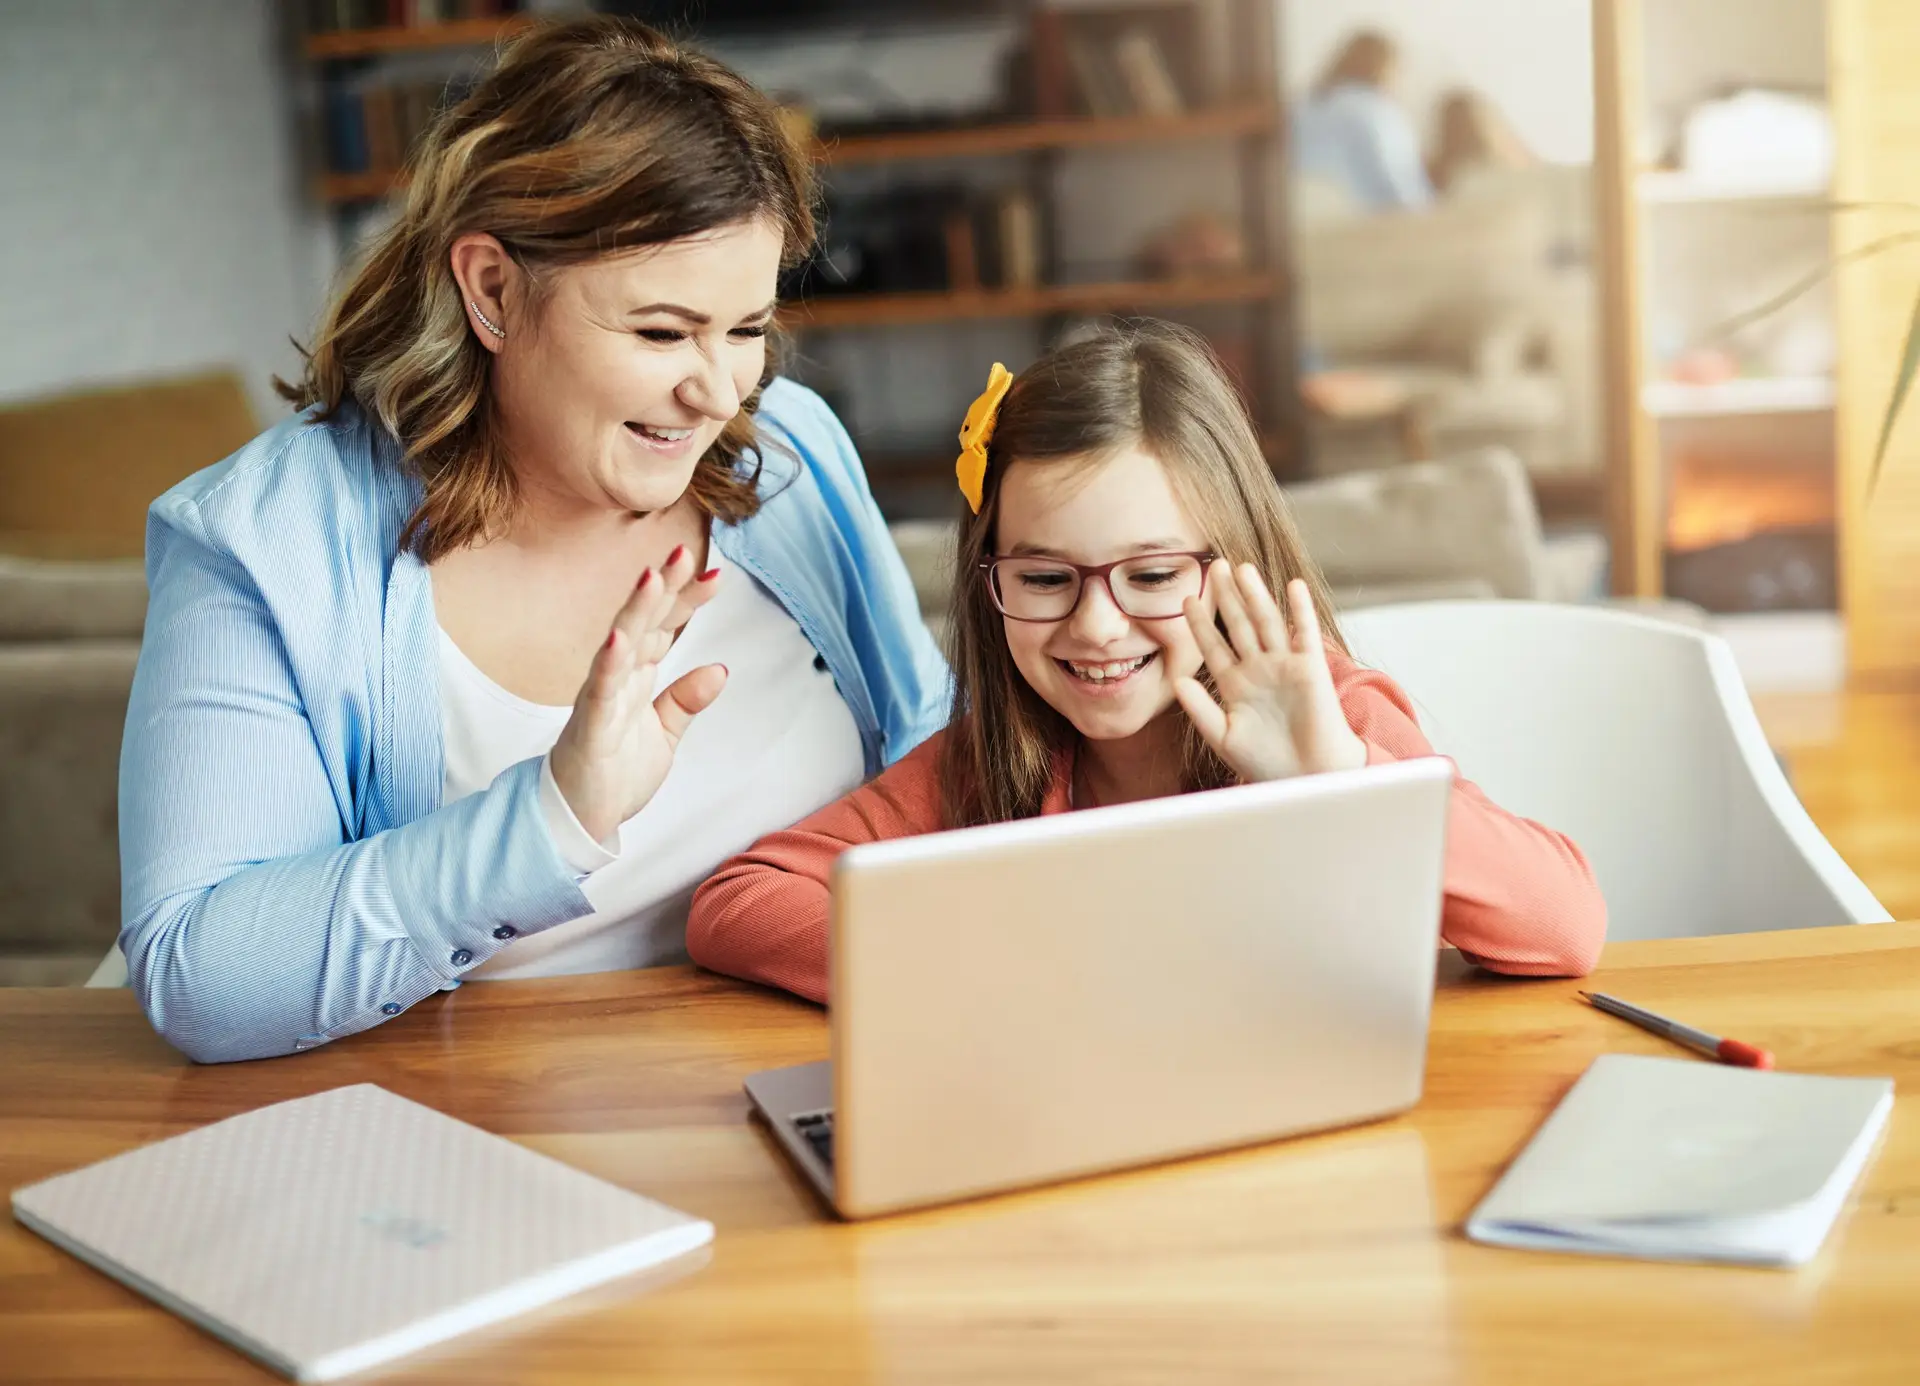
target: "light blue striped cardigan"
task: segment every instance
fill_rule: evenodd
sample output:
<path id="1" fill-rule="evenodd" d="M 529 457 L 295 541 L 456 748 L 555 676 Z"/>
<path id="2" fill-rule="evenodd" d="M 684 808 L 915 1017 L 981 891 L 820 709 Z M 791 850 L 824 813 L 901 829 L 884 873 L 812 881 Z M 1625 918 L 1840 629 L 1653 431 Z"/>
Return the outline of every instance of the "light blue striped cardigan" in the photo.
<path id="1" fill-rule="evenodd" d="M 538 759 L 510 768 L 487 790 L 442 807 L 443 751 L 431 585 L 426 568 L 397 544 L 420 493 L 386 433 L 351 407 L 324 425 L 294 417 L 160 497 L 150 512 L 146 550 L 151 603 L 124 736 L 119 799 L 124 949 L 132 984 L 156 1030 L 191 1058 L 211 1062 L 286 1054 L 370 1027 L 458 979 L 513 938 L 584 915 L 591 907 L 548 837 L 537 802 Z M 758 419 L 767 437 L 762 511 L 739 526 L 715 526 L 714 543 L 779 599 L 824 658 L 860 728 L 869 775 L 903 755 L 945 722 L 951 683 L 844 429 L 814 393 L 778 380 L 765 390 Z"/>

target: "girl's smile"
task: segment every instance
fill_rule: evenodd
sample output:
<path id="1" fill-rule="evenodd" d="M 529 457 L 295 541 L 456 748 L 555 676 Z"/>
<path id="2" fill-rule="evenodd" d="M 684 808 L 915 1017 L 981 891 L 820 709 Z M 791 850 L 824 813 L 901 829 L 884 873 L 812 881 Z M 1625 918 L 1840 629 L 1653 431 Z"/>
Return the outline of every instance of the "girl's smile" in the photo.
<path id="1" fill-rule="evenodd" d="M 1157 657 L 1153 652 L 1132 658 L 1100 662 L 1087 662 L 1062 659 L 1056 661 L 1075 678 L 1091 686 L 1089 690 L 1100 696 L 1105 696 L 1111 690 L 1116 691 Z"/>

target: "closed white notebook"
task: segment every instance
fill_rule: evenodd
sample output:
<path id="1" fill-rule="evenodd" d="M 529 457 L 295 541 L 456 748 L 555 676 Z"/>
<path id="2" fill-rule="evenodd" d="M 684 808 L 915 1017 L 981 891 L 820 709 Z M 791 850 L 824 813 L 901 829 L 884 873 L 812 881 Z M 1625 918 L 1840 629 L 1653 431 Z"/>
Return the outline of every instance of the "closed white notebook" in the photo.
<path id="1" fill-rule="evenodd" d="M 334 1379 L 693 1250 L 712 1240 L 712 1226 L 368 1083 L 261 1108 L 14 1191 L 12 1209 L 20 1223 L 287 1376 L 308 1382 Z"/>
<path id="2" fill-rule="evenodd" d="M 1692 1060 L 1609 1054 L 1594 1061 L 1468 1220 L 1467 1234 L 1475 1240 L 1507 1246 L 1660 1259 L 1798 1265 L 1816 1254 L 1875 1147 L 1893 1105 L 1892 1081 L 1760 1071 Z"/>

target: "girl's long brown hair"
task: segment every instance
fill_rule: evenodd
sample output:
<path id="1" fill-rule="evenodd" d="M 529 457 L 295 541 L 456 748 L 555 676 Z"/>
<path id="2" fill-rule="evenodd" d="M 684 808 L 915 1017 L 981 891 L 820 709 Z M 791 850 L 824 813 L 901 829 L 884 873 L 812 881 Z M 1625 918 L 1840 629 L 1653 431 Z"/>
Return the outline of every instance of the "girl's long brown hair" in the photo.
<path id="1" fill-rule="evenodd" d="M 474 339 L 448 257 L 455 238 L 470 232 L 491 233 L 526 273 L 531 311 L 537 313 L 549 272 L 763 217 L 781 232 L 786 263 L 797 262 L 814 240 L 812 168 L 770 100 L 729 69 L 634 20 L 603 16 L 535 27 L 505 47 L 495 67 L 466 98 L 435 116 L 411 159 L 405 205 L 328 308 L 298 383 L 276 382 L 285 397 L 328 418 L 350 397 L 394 436 L 425 493 L 401 540 L 427 561 L 502 531 L 518 495 L 502 432 L 488 397 L 490 355 Z M 708 514 L 730 522 L 758 507 L 757 475 L 742 462 L 753 446 L 756 391 L 697 466 L 689 491 Z"/>
<path id="2" fill-rule="evenodd" d="M 1036 816 L 1054 778 L 1058 759 L 1078 738 L 1071 725 L 1033 691 L 1015 665 L 979 564 L 996 552 L 996 501 L 1009 466 L 1093 466 L 1121 449 L 1138 445 L 1161 462 L 1176 493 L 1222 560 L 1254 563 L 1276 596 L 1295 577 L 1307 581 L 1327 645 L 1345 652 L 1323 578 L 1305 552 L 1283 496 L 1264 458 L 1241 398 L 1204 339 L 1174 324 L 1145 320 L 1063 348 L 1034 363 L 1014 381 L 996 417 L 980 511 L 964 523 L 956 553 L 952 658 L 956 682 L 953 720 L 940 756 L 943 800 L 948 825 L 957 827 Z M 1183 789 L 1204 789 L 1234 783 L 1234 774 L 1175 708 L 1183 726 Z"/>

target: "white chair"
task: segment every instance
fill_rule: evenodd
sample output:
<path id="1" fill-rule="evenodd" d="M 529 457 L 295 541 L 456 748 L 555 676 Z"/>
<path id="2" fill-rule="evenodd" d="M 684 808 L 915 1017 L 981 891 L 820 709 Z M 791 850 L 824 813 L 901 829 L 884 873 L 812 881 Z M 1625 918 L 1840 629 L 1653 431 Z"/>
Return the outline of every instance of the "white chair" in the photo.
<path id="1" fill-rule="evenodd" d="M 1407 691 L 1429 740 L 1502 807 L 1567 833 L 1587 854 L 1608 903 L 1610 939 L 1645 939 L 1882 921 L 1891 917 L 1817 829 L 1794 794 L 1767 743 L 1729 649 L 1719 637 L 1683 626 L 1603 608 L 1524 601 L 1441 601 L 1365 608 L 1342 616 L 1341 627 L 1357 660 L 1388 674 Z"/>

